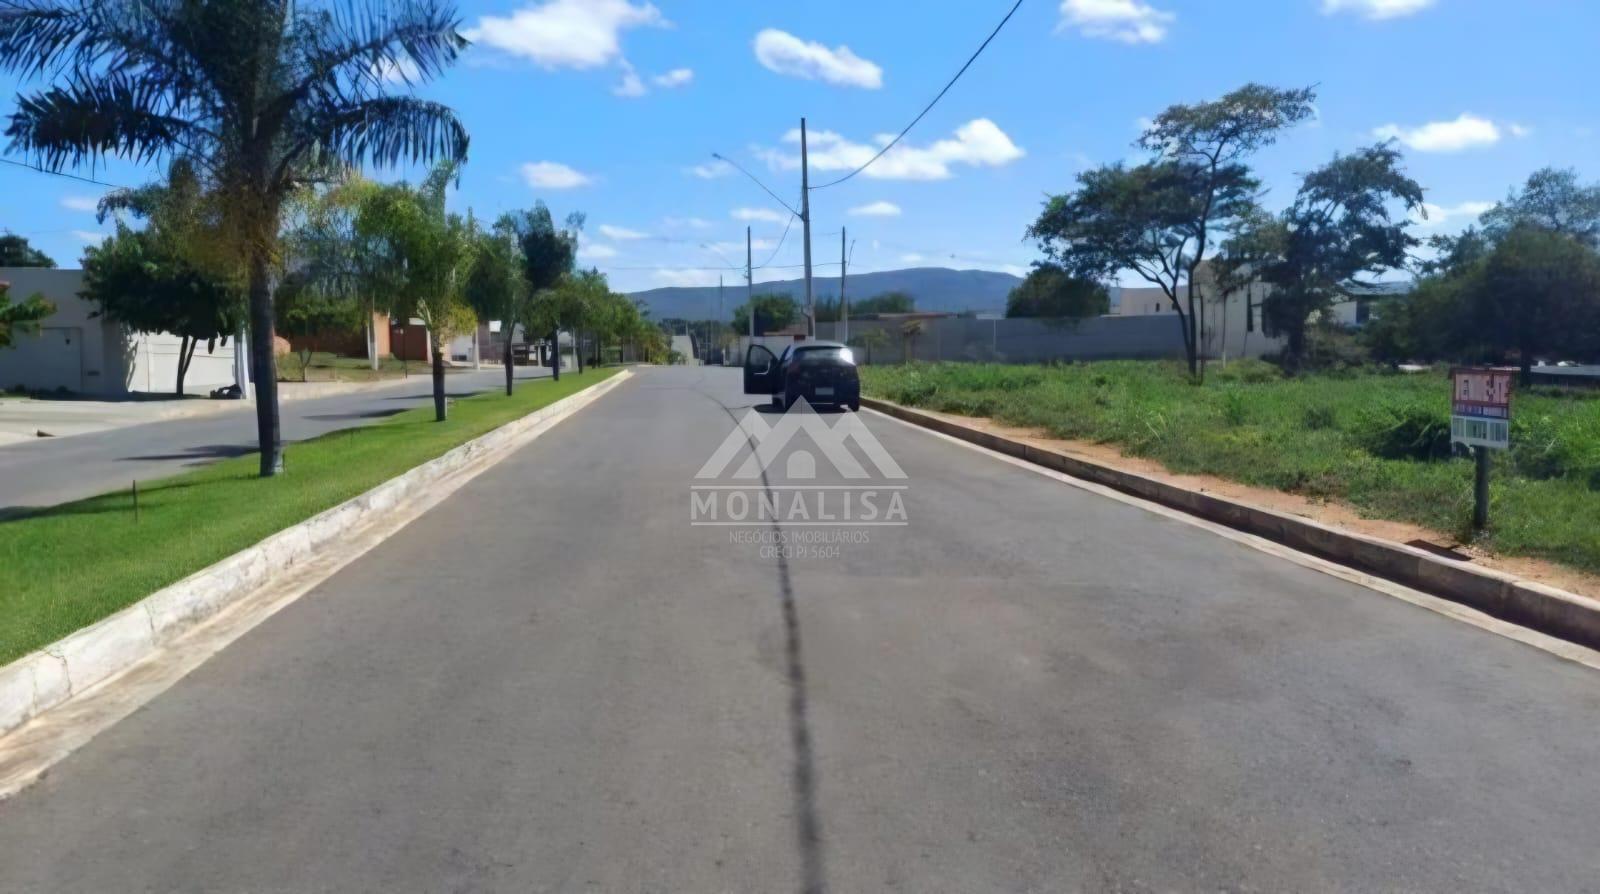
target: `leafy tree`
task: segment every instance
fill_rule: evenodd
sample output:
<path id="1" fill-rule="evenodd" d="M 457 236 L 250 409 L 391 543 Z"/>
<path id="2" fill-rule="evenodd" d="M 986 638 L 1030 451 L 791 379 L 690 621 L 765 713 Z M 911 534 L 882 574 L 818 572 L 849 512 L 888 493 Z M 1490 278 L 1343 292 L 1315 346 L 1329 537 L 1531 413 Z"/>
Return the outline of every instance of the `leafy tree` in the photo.
<path id="1" fill-rule="evenodd" d="M 276 299 L 282 306 L 278 314 L 280 329 L 302 335 L 333 329 L 363 328 L 371 368 L 376 371 L 380 366 L 374 319 L 380 312 L 387 314 L 392 308 L 386 285 L 387 270 L 380 265 L 383 253 L 367 243 L 369 237 L 356 227 L 363 200 L 378 187 L 353 171 L 333 183 L 296 194 L 286 213 L 291 223 L 284 241 L 288 270 Z M 294 305 L 294 320 L 288 320 L 290 302 Z"/>
<path id="2" fill-rule="evenodd" d="M 473 329 L 477 321 L 465 299 L 465 284 L 473 262 L 473 223 L 445 210 L 446 188 L 455 177 L 456 166 L 448 161 L 436 167 L 418 189 L 404 183 L 377 187 L 363 198 L 355 226 L 374 255 L 374 268 L 380 271 L 380 283 L 391 297 L 395 315 L 402 319 L 421 318 L 429 331 L 432 365 L 433 395 L 437 421 L 445 421 L 447 414 L 444 380 L 444 346 L 453 335 Z"/>
<path id="3" fill-rule="evenodd" d="M 1057 264 L 1037 262 L 1024 281 L 1008 294 L 1006 314 L 1007 318 L 1035 318 L 1080 319 L 1108 313 L 1110 308 L 1109 292 L 1098 282 L 1073 276 Z"/>
<path id="4" fill-rule="evenodd" d="M 52 258 L 31 246 L 26 238 L 20 235 L 6 234 L 0 236 L 0 267 L 36 267 L 53 268 L 57 266 Z"/>
<path id="5" fill-rule="evenodd" d="M 1202 378 L 1200 298 L 1195 274 L 1211 250 L 1253 207 L 1259 183 L 1244 162 L 1251 154 L 1275 142 L 1282 131 L 1314 115 L 1314 89 L 1283 90 L 1250 84 L 1215 101 L 1172 106 L 1157 116 L 1136 144 L 1153 155 L 1152 161 L 1130 167 L 1119 163 L 1080 173 L 1076 192 L 1051 197 L 1028 234 L 1039 241 L 1049 257 L 1075 276 L 1102 281 L 1129 270 L 1160 288 L 1173 304 L 1192 376 Z"/>
<path id="6" fill-rule="evenodd" d="M 516 220 L 512 214 L 501 215 L 491 230 L 475 232 L 475 260 L 466 287 L 466 299 L 482 321 L 497 320 L 501 322 L 503 341 L 503 363 L 506 395 L 512 395 L 514 385 L 512 340 L 516 325 L 527 318 L 528 310 L 525 306 L 530 292 L 517 239 Z"/>
<path id="7" fill-rule="evenodd" d="M 6 132 L 13 144 L 53 171 L 115 155 L 143 161 L 185 155 L 225 197 L 221 235 L 246 272 L 262 477 L 282 471 L 274 354 L 273 272 L 285 197 L 333 167 L 369 161 L 382 165 L 466 156 L 468 135 L 449 108 L 413 97 L 389 95 L 388 73 L 397 70 L 424 81 L 442 73 L 465 47 L 454 8 L 434 0 L 392 4 L 371 0 L 330 0 L 323 4 L 278 0 L 17 0 L 0 11 L 0 67 L 26 75 L 43 74 L 55 83 L 19 98 Z"/>
<path id="8" fill-rule="evenodd" d="M 1600 183 L 1587 186 L 1580 184 L 1576 171 L 1545 168 L 1532 173 L 1521 191 L 1513 190 L 1506 199 L 1482 215 L 1483 232 L 1490 242 L 1499 242 L 1520 226 L 1529 226 L 1568 236 L 1591 248 L 1600 249 Z"/>
<path id="9" fill-rule="evenodd" d="M 754 294 L 750 301 L 734 310 L 730 327 L 738 333 L 750 332 L 750 314 L 752 304 L 755 309 L 755 331 L 759 335 L 785 328 L 798 319 L 800 311 L 796 300 L 790 295 L 778 293 Z"/>
<path id="10" fill-rule="evenodd" d="M 573 336 L 575 361 L 578 373 L 583 373 L 580 335 L 594 320 L 609 297 L 610 290 L 605 276 L 596 270 L 570 272 L 552 287 L 541 292 L 537 300 L 541 317 L 560 323 L 553 327 L 558 330 L 563 325 L 569 328 Z"/>
<path id="11" fill-rule="evenodd" d="M 54 313 L 56 308 L 39 294 L 35 294 L 17 304 L 12 304 L 9 295 L 9 284 L 0 282 L 0 348 L 9 347 L 17 335 L 30 333 L 36 331 L 38 322 Z"/>
<path id="12" fill-rule="evenodd" d="M 863 317 L 880 314 L 915 313 L 915 300 L 909 293 L 901 291 L 890 291 L 861 300 L 852 300 L 850 304 L 851 317 Z"/>
<path id="13" fill-rule="evenodd" d="M 1509 230 L 1488 256 L 1461 277 L 1461 299 L 1480 332 L 1486 335 L 1490 346 L 1504 357 L 1515 352 L 1524 386 L 1531 383 L 1531 366 L 1540 354 L 1568 353 L 1591 356 L 1600 349 L 1600 255 L 1577 236 L 1526 224 Z"/>
<path id="14" fill-rule="evenodd" d="M 243 309 L 242 296 L 235 285 L 196 268 L 175 251 L 154 227 L 136 232 L 119 223 L 115 234 L 96 246 L 87 247 L 84 257 L 84 296 L 99 307 L 97 314 L 141 333 L 169 332 L 181 337 L 174 394 L 181 397 L 195 350 L 201 342 L 207 343 L 208 353 L 234 332 Z"/>
<path id="15" fill-rule="evenodd" d="M 348 295 L 324 288 L 315 280 L 292 276 L 279 286 L 276 296 L 277 329 L 281 334 L 301 338 L 303 347 L 299 350 L 302 381 L 306 381 L 309 363 L 316 349 L 318 337 L 332 331 L 346 331 L 362 325 L 364 316 L 366 324 L 371 325 L 371 315 L 365 312 L 367 306 Z"/>
<path id="16" fill-rule="evenodd" d="M 1219 260 L 1220 278 L 1254 277 L 1275 287 L 1261 308 L 1269 328 L 1287 336 L 1286 363 L 1291 370 L 1297 369 L 1305 356 L 1307 324 L 1313 314 L 1326 311 L 1364 284 L 1360 278 L 1401 267 L 1417 240 L 1408 234 L 1409 220 L 1404 212 L 1393 218 L 1390 212 L 1397 204 L 1405 213 L 1421 209 L 1424 190 L 1402 170 L 1400 153 L 1388 142 L 1343 156 L 1306 175 L 1292 205 L 1277 217 L 1258 214 L 1248 216 L 1235 237 L 1227 243 L 1227 256 Z"/>
<path id="17" fill-rule="evenodd" d="M 560 375 L 559 329 L 564 321 L 560 316 L 561 303 L 545 293 L 563 280 L 574 268 L 580 233 L 585 220 L 581 213 L 569 214 L 564 227 L 557 227 L 550 212 L 543 202 L 538 202 L 533 209 L 513 214 L 514 227 L 522 259 L 524 277 L 532 300 L 527 305 L 528 318 L 522 321 L 528 333 L 549 332 L 552 348 L 552 376 L 558 382 Z"/>

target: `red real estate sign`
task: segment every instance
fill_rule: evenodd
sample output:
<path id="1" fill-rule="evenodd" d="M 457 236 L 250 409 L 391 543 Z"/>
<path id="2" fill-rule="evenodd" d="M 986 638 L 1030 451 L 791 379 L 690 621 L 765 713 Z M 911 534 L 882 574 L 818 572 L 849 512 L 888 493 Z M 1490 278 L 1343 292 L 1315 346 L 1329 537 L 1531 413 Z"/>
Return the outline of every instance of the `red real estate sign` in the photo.
<path id="1" fill-rule="evenodd" d="M 1479 368 L 1453 368 L 1452 373 L 1452 441 L 1470 446 L 1480 446 L 1496 449 L 1507 449 L 1509 445 L 1509 425 L 1513 374 L 1509 371 Z"/>

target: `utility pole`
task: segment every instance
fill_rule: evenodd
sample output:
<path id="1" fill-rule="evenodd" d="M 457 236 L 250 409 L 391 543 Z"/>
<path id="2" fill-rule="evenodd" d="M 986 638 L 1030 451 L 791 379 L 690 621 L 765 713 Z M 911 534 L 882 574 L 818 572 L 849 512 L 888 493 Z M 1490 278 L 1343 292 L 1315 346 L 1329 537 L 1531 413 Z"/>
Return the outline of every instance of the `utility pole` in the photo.
<path id="1" fill-rule="evenodd" d="M 849 333 L 848 324 L 848 306 L 846 292 L 847 264 L 846 247 L 846 228 L 842 227 L 841 232 L 840 308 L 842 336 L 839 340 L 843 343 L 848 344 Z"/>
<path id="2" fill-rule="evenodd" d="M 808 323 L 808 336 L 812 338 L 816 337 L 816 317 L 813 293 L 813 287 L 811 233 L 811 219 L 809 201 L 809 176 L 806 119 L 802 117 L 800 130 L 801 138 L 802 170 L 802 195 L 801 214 L 804 238 L 804 269 L 805 293 Z"/>
<path id="3" fill-rule="evenodd" d="M 753 340 L 756 336 L 756 329 L 755 308 L 753 304 L 753 257 L 752 250 L 751 227 L 747 226 L 747 302 L 749 337 Z"/>
<path id="4" fill-rule="evenodd" d="M 717 329 L 715 336 L 720 360 L 720 322 L 723 306 L 723 275 L 719 274 L 719 283 L 717 296 L 717 310 L 715 318 L 715 322 Z"/>

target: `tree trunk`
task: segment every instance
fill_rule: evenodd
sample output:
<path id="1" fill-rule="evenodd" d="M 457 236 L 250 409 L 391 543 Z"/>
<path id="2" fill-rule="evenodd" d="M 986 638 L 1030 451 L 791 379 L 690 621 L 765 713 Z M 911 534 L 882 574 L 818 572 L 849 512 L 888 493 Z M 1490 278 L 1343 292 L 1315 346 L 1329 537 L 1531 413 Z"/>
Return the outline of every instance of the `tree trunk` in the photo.
<path id="1" fill-rule="evenodd" d="M 257 247 L 250 252 L 248 292 L 252 377 L 255 389 L 260 467 L 260 477 L 273 477 L 283 472 L 283 463 L 274 348 L 273 307 L 272 287 L 265 248 Z"/>
<path id="2" fill-rule="evenodd" d="M 181 400 L 185 395 L 185 379 L 198 341 L 187 336 L 181 336 L 180 349 L 177 370 L 175 395 Z"/>
<path id="3" fill-rule="evenodd" d="M 578 330 L 574 328 L 574 353 L 576 368 L 576 372 L 581 375 L 583 373 L 582 340 Z"/>
<path id="4" fill-rule="evenodd" d="M 505 392 L 508 397 L 513 395 L 514 372 L 513 367 L 513 348 L 511 338 L 512 329 L 508 327 L 503 327 L 505 336 L 503 358 L 505 385 Z"/>
<path id="5" fill-rule="evenodd" d="M 1533 384 L 1532 375 L 1532 368 L 1533 360 L 1532 353 L 1525 349 L 1521 351 L 1519 359 L 1519 385 L 1523 388 L 1528 388 Z"/>
<path id="6" fill-rule="evenodd" d="M 559 347 L 559 329 L 555 329 L 551 334 L 551 365 L 553 381 L 559 382 L 560 378 L 560 373 L 561 359 Z"/>
<path id="7" fill-rule="evenodd" d="M 1287 342 L 1285 358 L 1286 371 L 1291 375 L 1297 374 L 1302 366 L 1306 343 L 1306 325 L 1304 321 L 1300 321 L 1297 325 L 1292 325 L 1287 333 Z"/>
<path id="8" fill-rule="evenodd" d="M 444 422 L 447 418 L 444 363 L 442 345 L 434 338 L 432 346 L 432 375 L 433 397 L 437 422 Z"/>

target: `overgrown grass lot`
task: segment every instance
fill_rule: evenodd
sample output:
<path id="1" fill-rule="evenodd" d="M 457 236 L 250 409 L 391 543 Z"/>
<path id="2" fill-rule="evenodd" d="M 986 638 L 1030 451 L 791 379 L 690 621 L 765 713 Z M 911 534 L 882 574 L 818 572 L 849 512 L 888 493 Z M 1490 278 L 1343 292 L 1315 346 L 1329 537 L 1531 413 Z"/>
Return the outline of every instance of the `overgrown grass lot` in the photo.
<path id="1" fill-rule="evenodd" d="M 134 514 L 131 489 L 0 520 L 0 666 L 109 615 L 158 590 L 493 429 L 610 377 L 619 370 L 608 369 L 565 375 L 558 384 L 547 380 L 518 384 L 514 397 L 491 393 L 454 401 L 448 422 L 434 423 L 431 403 L 368 427 L 346 430 L 286 446 L 286 474 L 273 480 L 257 478 L 258 456 L 253 453 L 167 479 L 139 483 L 139 517 Z"/>
<path id="2" fill-rule="evenodd" d="M 1046 367 L 950 364 L 863 368 L 863 386 L 869 394 L 907 405 L 1047 430 L 1052 436 L 1115 445 L 1127 454 L 1157 460 L 1173 472 L 1208 474 L 1249 484 L 1349 503 L 1368 516 L 1417 523 L 1466 539 L 1470 534 L 1473 464 L 1469 458 L 1453 456 L 1449 439 L 1449 383 L 1446 370 L 1412 374 L 1369 372 L 1284 378 L 1275 366 L 1253 361 L 1211 366 L 1205 386 L 1192 385 L 1180 364 L 1116 361 Z M 1492 551 L 1545 558 L 1600 573 L 1600 393 L 1536 389 L 1513 395 L 1513 451 L 1494 456 L 1490 532 L 1478 542 Z"/>

